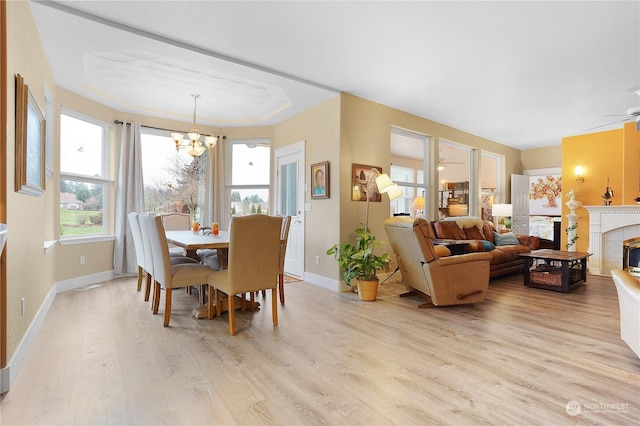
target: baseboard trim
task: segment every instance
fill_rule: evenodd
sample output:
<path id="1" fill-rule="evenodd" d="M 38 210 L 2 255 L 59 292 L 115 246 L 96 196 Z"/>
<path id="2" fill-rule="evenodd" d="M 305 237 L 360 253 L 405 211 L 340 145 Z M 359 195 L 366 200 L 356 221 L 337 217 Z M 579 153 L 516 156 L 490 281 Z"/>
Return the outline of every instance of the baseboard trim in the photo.
<path id="1" fill-rule="evenodd" d="M 1 392 L 3 393 L 9 390 L 11 385 L 15 380 L 21 368 L 23 363 L 27 356 L 34 340 L 44 321 L 56 294 L 56 284 L 50 290 L 44 300 L 30 325 L 9 362 L 6 367 L 9 371 L 9 377 L 6 389 L 4 387 Z"/>
<path id="2" fill-rule="evenodd" d="M 30 349 L 34 340 L 42 325 L 55 298 L 56 294 L 93 284 L 103 282 L 117 277 L 113 270 L 110 270 L 58 282 L 54 284 L 48 293 L 13 355 L 4 369 L 0 370 L 0 394 L 9 391 L 11 385 L 15 380 Z"/>
<path id="3" fill-rule="evenodd" d="M 113 279 L 117 277 L 113 270 L 96 273 L 58 282 L 55 285 L 56 293 L 60 293 L 89 285 L 98 283 Z"/>
<path id="4" fill-rule="evenodd" d="M 345 285 L 342 281 L 339 281 L 315 274 L 308 272 L 304 272 L 304 281 L 308 282 L 312 284 L 317 285 L 324 288 L 338 292 L 350 291 L 350 287 Z"/>

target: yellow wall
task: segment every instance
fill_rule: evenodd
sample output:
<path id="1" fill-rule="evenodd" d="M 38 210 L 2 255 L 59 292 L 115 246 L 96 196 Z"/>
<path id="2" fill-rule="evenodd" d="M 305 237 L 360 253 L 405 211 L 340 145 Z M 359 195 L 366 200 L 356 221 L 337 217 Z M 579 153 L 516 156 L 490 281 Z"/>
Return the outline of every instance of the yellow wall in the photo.
<path id="1" fill-rule="evenodd" d="M 339 224 L 341 214 L 340 191 L 341 186 L 340 165 L 340 95 L 335 97 L 275 126 L 273 133 L 272 148 L 277 149 L 304 140 L 305 144 L 305 184 L 311 189 L 310 165 L 316 163 L 329 160 L 330 191 L 330 199 L 311 199 L 310 189 L 306 192 L 305 203 L 311 203 L 311 211 L 305 213 L 305 272 L 315 274 L 335 280 L 339 280 L 339 274 L 335 261 L 325 255 L 326 250 L 335 243 L 339 241 Z M 316 264 L 316 255 L 320 260 L 320 265 Z"/>
<path id="2" fill-rule="evenodd" d="M 485 150 L 503 156 L 505 161 L 504 192 L 510 199 L 510 174 L 522 172 L 520 151 L 448 126 L 370 101 L 347 94 L 341 94 L 341 117 L 340 176 L 342 183 L 340 189 L 341 204 L 340 209 L 340 241 L 347 241 L 353 238 L 353 232 L 365 219 L 365 202 L 351 201 L 351 164 L 355 163 L 382 167 L 385 172 L 389 171 L 391 161 L 390 154 L 390 135 L 392 126 L 431 136 L 430 146 L 432 165 L 429 178 L 431 182 L 438 182 L 435 160 L 440 139 L 459 143 L 481 150 Z M 370 203 L 369 225 L 373 233 L 380 239 L 385 240 L 386 236 L 382 224 L 389 214 L 389 199 L 384 195 L 382 203 Z M 430 187 L 431 210 L 428 215 L 435 219 L 437 206 L 437 184 Z"/>
<path id="3" fill-rule="evenodd" d="M 44 88 L 45 82 L 54 95 L 56 87 L 30 9 L 28 2 L 7 2 L 7 89 L 7 187 L 2 190 L 7 190 L 7 220 L 9 235 L 6 247 L 7 269 L 7 358 L 10 359 L 54 282 L 54 258 L 49 255 L 45 256 L 43 249 L 43 241 L 56 239 L 51 225 L 56 205 L 54 192 L 47 190 L 43 196 L 38 197 L 21 194 L 14 192 L 15 154 L 15 73 L 21 74 L 36 100 L 40 109 L 44 112 Z M 21 298 L 26 300 L 26 310 L 24 315 L 21 314 Z M 46 179 L 46 185 L 51 188 L 53 179 Z"/>
<path id="4" fill-rule="evenodd" d="M 572 188 L 579 192 L 578 199 L 585 205 L 602 205 L 603 201 L 601 197 L 605 191 L 608 177 L 610 181 L 610 185 L 614 192 L 612 205 L 629 205 L 634 204 L 634 198 L 640 195 L 638 186 L 640 178 L 640 135 L 635 130 L 635 123 L 628 123 L 621 129 L 567 137 L 563 138 L 562 147 L 562 156 L 563 194 L 568 193 Z M 576 212 L 580 216 L 578 222 L 576 250 L 586 252 L 589 246 L 589 218 L 588 211 L 580 207 Z M 575 168 L 578 164 L 584 168 L 583 175 L 585 182 L 578 184 L 575 179 Z M 563 203 L 563 229 L 567 228 L 567 220 L 564 215 L 569 214 L 569 210 Z M 566 246 L 567 235 L 563 232 L 561 243 L 563 250 Z"/>
<path id="5" fill-rule="evenodd" d="M 562 145 L 530 149 L 521 151 L 521 162 L 523 170 L 542 169 L 560 167 L 562 166 Z"/>

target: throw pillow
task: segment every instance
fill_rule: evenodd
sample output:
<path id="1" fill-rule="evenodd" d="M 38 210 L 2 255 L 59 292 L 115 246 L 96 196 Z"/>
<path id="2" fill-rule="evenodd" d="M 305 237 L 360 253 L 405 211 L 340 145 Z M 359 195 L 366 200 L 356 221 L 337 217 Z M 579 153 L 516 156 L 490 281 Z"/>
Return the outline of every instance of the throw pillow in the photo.
<path id="1" fill-rule="evenodd" d="M 465 234 L 463 229 L 460 229 L 456 223 L 452 221 L 438 221 L 434 223 L 434 227 L 436 234 L 439 239 L 459 239 L 461 240 L 466 238 Z"/>
<path id="2" fill-rule="evenodd" d="M 495 243 L 496 246 L 514 245 L 518 245 L 519 241 L 515 234 L 511 232 L 502 234 L 496 233 L 494 233 Z"/>
<path id="3" fill-rule="evenodd" d="M 471 240 L 484 240 L 484 236 L 480 231 L 479 229 L 474 226 L 473 227 L 467 228 L 464 229 L 466 237 L 466 239 Z"/>
<path id="4" fill-rule="evenodd" d="M 493 243 L 495 243 L 495 240 L 494 235 L 495 229 L 490 221 L 485 221 L 484 224 L 482 232 L 484 236 L 483 240 L 484 239 Z"/>
<path id="5" fill-rule="evenodd" d="M 485 251 L 490 251 L 495 249 L 495 245 L 489 241 L 485 240 L 482 240 L 482 242 L 484 246 Z"/>
<path id="6" fill-rule="evenodd" d="M 451 255 L 451 252 L 446 246 L 442 245 L 434 245 L 434 251 L 436 255 L 436 257 L 440 258 L 443 257 L 447 257 Z"/>

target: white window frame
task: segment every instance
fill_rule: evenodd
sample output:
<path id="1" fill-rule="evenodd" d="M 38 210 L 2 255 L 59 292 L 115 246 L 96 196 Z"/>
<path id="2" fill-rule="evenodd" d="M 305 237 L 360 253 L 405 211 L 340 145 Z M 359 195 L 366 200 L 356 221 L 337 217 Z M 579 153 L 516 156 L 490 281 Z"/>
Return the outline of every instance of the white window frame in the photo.
<path id="1" fill-rule="evenodd" d="M 225 186 L 222 210 L 223 226 L 228 228 L 231 220 L 231 214 L 230 210 L 231 206 L 231 193 L 233 190 L 256 189 L 264 189 L 268 190 L 269 202 L 273 207 L 272 198 L 271 184 L 261 185 L 232 185 L 232 177 L 233 151 L 232 146 L 236 144 L 268 144 L 271 146 L 271 140 L 263 137 L 258 139 L 233 139 L 235 140 L 226 139 L 225 153 L 226 161 Z M 270 159 L 271 169 L 273 168 L 273 163 L 272 158 Z M 269 177 L 272 173 L 272 170 L 270 170 Z M 271 157 L 274 157 L 271 152 Z"/>
<path id="2" fill-rule="evenodd" d="M 53 139 L 54 131 L 54 98 L 45 82 L 44 88 L 45 104 L 45 171 L 46 177 L 53 178 L 53 147 L 54 143 Z"/>
<path id="3" fill-rule="evenodd" d="M 488 151 L 483 150 L 480 155 L 482 159 L 482 157 L 493 158 L 496 162 L 496 171 L 495 169 L 496 177 L 496 187 L 493 193 L 496 197 L 497 196 L 501 203 L 505 201 L 501 196 L 504 191 L 504 181 L 503 177 L 504 161 L 504 156 Z M 482 188 L 479 189 L 482 191 Z"/>
<path id="4" fill-rule="evenodd" d="M 418 169 L 414 169 L 416 173 L 414 178 L 415 182 L 394 181 L 394 183 L 401 187 L 408 187 L 415 188 L 417 197 L 422 195 L 421 191 L 424 192 L 425 206 L 422 216 L 427 217 L 429 212 L 432 210 L 432 202 L 429 189 L 431 179 L 428 171 L 430 162 L 430 151 L 431 137 L 424 134 L 392 126 L 391 131 L 392 134 L 402 135 L 417 139 L 421 139 L 423 143 L 422 165 L 423 183 L 418 183 Z M 404 167 L 406 166 L 398 165 L 400 167 Z"/>
<path id="5" fill-rule="evenodd" d="M 446 139 L 439 139 L 439 145 L 445 145 L 467 152 L 469 156 L 469 179 L 468 210 L 467 214 L 470 216 L 479 216 L 480 183 L 479 182 L 479 150 L 473 147 Z M 441 161 L 439 157 L 437 161 Z"/>
<path id="6" fill-rule="evenodd" d="M 69 173 L 65 173 L 60 167 L 60 181 L 65 180 L 69 180 L 91 184 L 100 184 L 104 185 L 102 205 L 102 233 L 83 236 L 74 235 L 70 236 L 59 235 L 59 240 L 61 244 L 85 243 L 110 240 L 114 239 L 113 235 L 109 235 L 111 211 L 112 205 L 110 188 L 114 187 L 114 180 L 109 178 L 110 171 L 109 142 L 109 138 L 113 125 L 110 123 L 70 109 L 62 107 L 60 115 L 65 115 L 102 127 L 101 165 L 101 176 L 99 177 Z M 62 135 L 60 135 L 60 144 L 63 145 Z"/>

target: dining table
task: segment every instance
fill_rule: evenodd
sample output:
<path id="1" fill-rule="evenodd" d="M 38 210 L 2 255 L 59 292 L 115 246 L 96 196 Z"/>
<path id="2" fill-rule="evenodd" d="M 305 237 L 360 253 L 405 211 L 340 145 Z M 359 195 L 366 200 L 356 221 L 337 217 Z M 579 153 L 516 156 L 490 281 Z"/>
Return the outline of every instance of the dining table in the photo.
<path id="1" fill-rule="evenodd" d="M 186 249 L 186 255 L 200 262 L 200 258 L 197 253 L 197 250 L 210 249 L 216 249 L 219 263 L 219 269 L 226 269 L 228 265 L 228 254 L 230 242 L 230 237 L 229 232 L 223 231 L 219 231 L 219 235 L 208 234 L 201 231 L 195 232 L 191 230 L 179 230 L 175 231 L 165 231 L 167 242 L 176 246 Z M 193 314 L 196 318 L 201 319 L 206 318 L 208 313 L 208 308 L 205 302 L 205 293 L 202 287 L 199 296 L 201 305 L 193 310 Z M 245 297 L 234 296 L 237 300 L 234 304 L 243 308 L 248 304 L 250 310 L 255 310 L 260 306 L 260 302 L 241 300 Z M 222 307 L 222 312 L 228 311 L 228 299 L 224 299 Z M 208 285 L 203 287 L 208 289 Z"/>
<path id="2" fill-rule="evenodd" d="M 166 231 L 167 242 L 176 246 L 184 248 L 187 256 L 200 262 L 200 258 L 197 254 L 197 250 L 208 249 L 216 249 L 217 251 L 219 264 L 221 269 L 226 268 L 228 263 L 229 233 L 225 231 L 219 231 L 219 235 L 207 234 L 200 231 L 196 232 L 189 230 L 178 230 L 176 231 Z"/>

